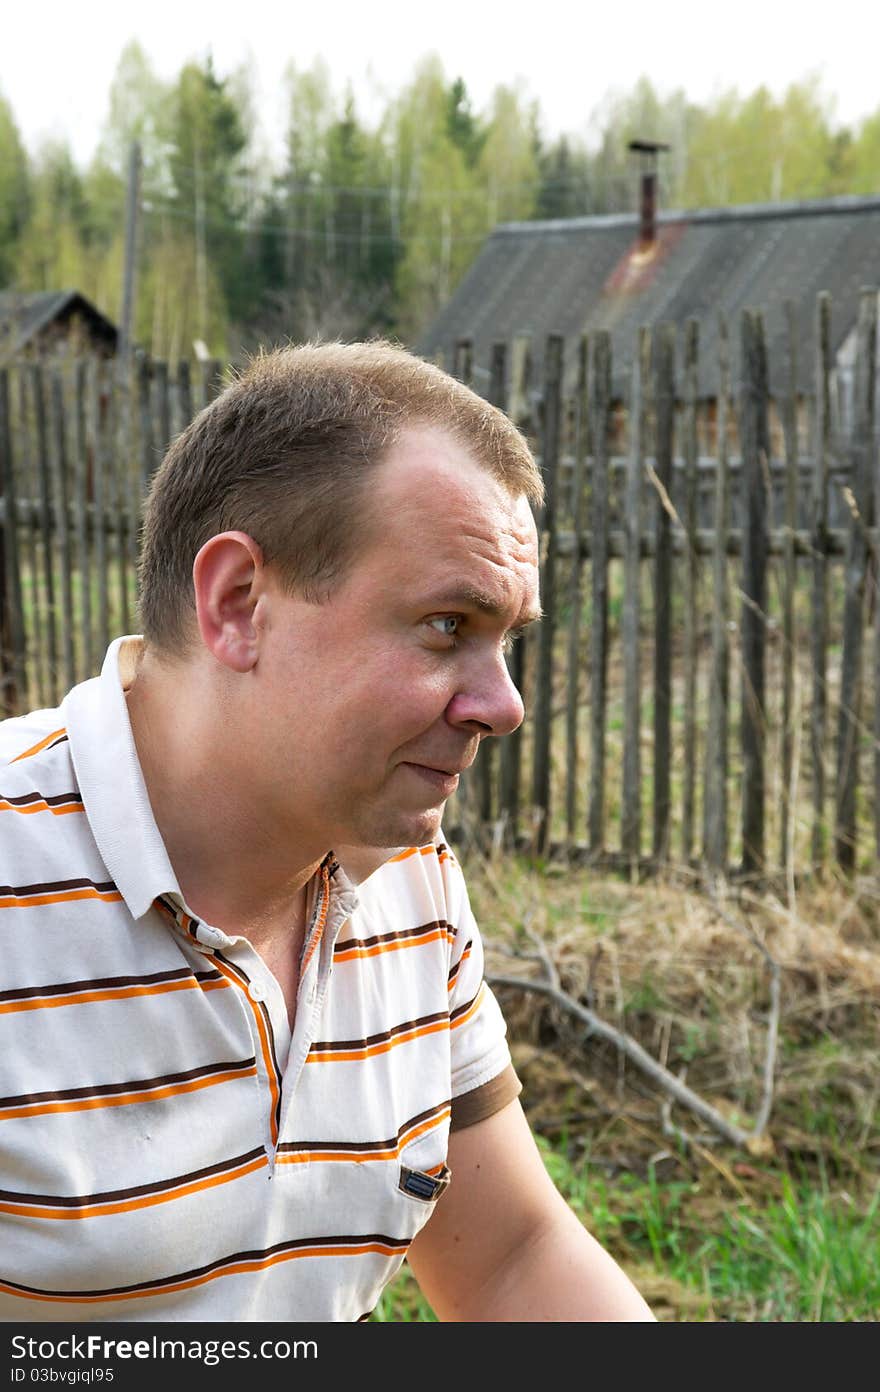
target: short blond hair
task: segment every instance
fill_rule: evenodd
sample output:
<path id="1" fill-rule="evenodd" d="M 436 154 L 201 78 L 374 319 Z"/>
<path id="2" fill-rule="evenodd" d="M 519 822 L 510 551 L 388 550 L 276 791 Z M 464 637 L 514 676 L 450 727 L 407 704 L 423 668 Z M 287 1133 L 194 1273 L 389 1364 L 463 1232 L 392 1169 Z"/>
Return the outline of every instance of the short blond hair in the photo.
<path id="1" fill-rule="evenodd" d="M 523 436 L 503 412 L 434 365 L 385 340 L 348 344 L 337 342 L 288 347 L 256 355 L 241 374 L 173 441 L 154 477 L 146 504 L 140 565 L 140 620 L 146 642 L 171 656 L 187 649 L 194 610 L 192 567 L 198 551 L 211 536 L 237 529 L 251 536 L 286 588 L 318 603 L 331 594 L 370 532 L 369 482 L 371 474 L 406 428 L 423 425 L 443 428 L 514 495 L 539 505 L 544 497 L 541 475 Z"/>

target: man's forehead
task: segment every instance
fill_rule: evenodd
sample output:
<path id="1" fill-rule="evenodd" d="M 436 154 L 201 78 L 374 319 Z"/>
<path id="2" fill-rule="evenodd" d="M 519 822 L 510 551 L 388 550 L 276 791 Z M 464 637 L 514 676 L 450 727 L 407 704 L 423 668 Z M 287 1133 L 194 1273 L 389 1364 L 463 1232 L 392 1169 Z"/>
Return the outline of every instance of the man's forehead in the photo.
<path id="1" fill-rule="evenodd" d="M 497 488 L 507 491 L 501 481 L 468 445 L 451 432 L 438 425 L 414 424 L 403 429 L 378 468 L 377 479 L 380 485 L 398 493 L 418 492 L 425 484 L 432 486 L 439 482 L 466 490 L 477 488 Z"/>

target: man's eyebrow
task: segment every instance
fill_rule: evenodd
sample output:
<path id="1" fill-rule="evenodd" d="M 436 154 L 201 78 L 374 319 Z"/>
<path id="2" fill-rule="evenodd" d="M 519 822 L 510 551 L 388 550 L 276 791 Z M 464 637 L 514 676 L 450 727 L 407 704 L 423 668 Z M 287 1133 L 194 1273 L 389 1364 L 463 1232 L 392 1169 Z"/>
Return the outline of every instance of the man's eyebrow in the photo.
<path id="1" fill-rule="evenodd" d="M 505 611 L 495 598 L 486 592 L 468 585 L 460 586 L 431 597 L 431 608 L 441 609 L 472 608 L 491 617 L 500 617 Z M 510 632 L 518 632 L 540 620 L 544 613 L 540 608 L 510 626 Z"/>

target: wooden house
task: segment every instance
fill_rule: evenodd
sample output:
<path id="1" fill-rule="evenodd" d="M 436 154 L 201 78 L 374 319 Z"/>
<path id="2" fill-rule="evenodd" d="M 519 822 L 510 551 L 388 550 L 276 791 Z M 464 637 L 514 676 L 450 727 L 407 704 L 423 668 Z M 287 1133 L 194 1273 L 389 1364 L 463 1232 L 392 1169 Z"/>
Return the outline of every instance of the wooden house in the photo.
<path id="1" fill-rule="evenodd" d="M 78 291 L 69 289 L 43 292 L 0 291 L 0 362 L 23 357 L 41 357 L 60 354 L 95 354 L 110 358 L 117 352 L 118 328 Z"/>
<path id="2" fill-rule="evenodd" d="M 726 320 L 730 349 L 731 390 L 739 388 L 739 325 L 745 308 L 763 311 L 771 394 L 788 379 L 787 300 L 796 305 L 797 389 L 806 398 L 813 393 L 815 377 L 816 304 L 819 291 L 831 296 L 831 349 L 836 366 L 836 406 L 844 425 L 851 406 L 855 329 L 861 288 L 880 286 L 880 197 L 838 197 L 824 200 L 657 213 L 644 195 L 640 213 L 503 224 L 493 230 L 453 295 L 422 333 L 415 351 L 453 366 L 456 342 L 472 341 L 473 383 L 477 391 L 487 391 L 492 344 L 529 338 L 533 390 L 540 391 L 546 336 L 556 332 L 564 337 L 567 388 L 571 389 L 576 368 L 576 344 L 582 334 L 608 329 L 612 341 L 614 399 L 627 401 L 639 326 L 673 322 L 681 331 L 690 318 L 699 321 L 699 398 L 710 406 L 719 391 L 718 360 L 719 314 Z"/>

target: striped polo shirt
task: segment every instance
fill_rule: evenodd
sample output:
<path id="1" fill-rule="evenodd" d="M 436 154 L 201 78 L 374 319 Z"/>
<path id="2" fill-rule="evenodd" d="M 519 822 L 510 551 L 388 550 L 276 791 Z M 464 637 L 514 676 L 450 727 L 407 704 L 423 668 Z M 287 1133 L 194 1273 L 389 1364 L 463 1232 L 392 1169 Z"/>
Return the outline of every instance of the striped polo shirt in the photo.
<path id="1" fill-rule="evenodd" d="M 363 878 L 344 855 L 328 854 L 309 886 L 309 914 L 293 1030 L 278 983 L 249 943 L 195 918 L 184 901 L 151 811 L 128 719 L 122 677 L 138 640 L 118 639 L 109 649 L 101 675 L 72 689 L 60 707 L 0 723 L 0 1319 L 7 1321 L 108 1320 L 336 1321 L 365 1318 L 451 1181 L 445 1164 L 450 1124 L 470 1124 L 517 1094 L 501 1013 L 485 982 L 481 946 L 457 860 L 442 843 L 388 853 Z"/>

